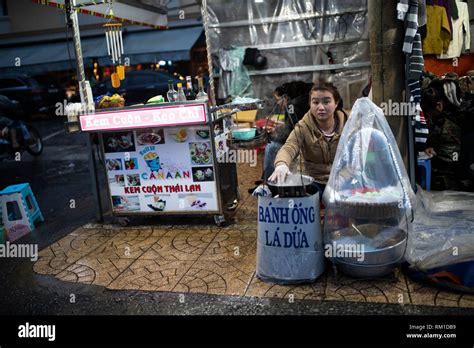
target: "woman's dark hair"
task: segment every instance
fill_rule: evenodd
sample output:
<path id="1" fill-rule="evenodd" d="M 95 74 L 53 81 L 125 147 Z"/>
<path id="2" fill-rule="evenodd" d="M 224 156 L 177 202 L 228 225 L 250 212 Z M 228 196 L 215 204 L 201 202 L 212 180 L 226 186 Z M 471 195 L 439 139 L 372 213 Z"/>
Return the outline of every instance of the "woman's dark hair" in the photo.
<path id="1" fill-rule="evenodd" d="M 281 85 L 277 87 L 273 92 L 279 96 L 287 96 L 289 100 L 290 100 L 302 95 L 308 94 L 312 87 L 312 83 L 307 83 L 303 81 L 291 81 L 293 82 L 288 82 Z"/>
<path id="2" fill-rule="evenodd" d="M 331 93 L 332 94 L 337 105 L 336 109 L 338 110 L 343 108 L 343 101 L 336 87 L 331 83 L 322 81 L 318 81 L 320 82 L 314 84 L 310 91 L 309 95 L 311 99 L 311 96 L 312 92 L 317 91 L 327 91 Z"/>
<path id="3" fill-rule="evenodd" d="M 444 99 L 443 93 L 437 88 L 432 86 L 430 86 L 424 90 L 421 97 L 421 108 L 426 111 L 428 112 L 434 109 L 435 109 L 436 106 L 438 102 L 442 102 Z"/>

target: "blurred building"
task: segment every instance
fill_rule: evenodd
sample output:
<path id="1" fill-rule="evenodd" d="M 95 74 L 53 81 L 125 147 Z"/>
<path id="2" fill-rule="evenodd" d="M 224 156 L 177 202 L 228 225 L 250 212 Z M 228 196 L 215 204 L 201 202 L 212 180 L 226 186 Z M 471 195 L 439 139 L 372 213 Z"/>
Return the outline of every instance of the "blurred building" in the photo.
<path id="1" fill-rule="evenodd" d="M 53 6 L 58 1 L 32 0 L 0 0 L 0 73 L 20 73 L 35 77 L 40 80 L 53 80 L 64 87 L 75 85 L 75 60 L 71 29 L 67 31 L 65 11 Z M 194 0 L 173 0 L 168 2 L 163 0 L 162 10 L 166 14 L 168 29 L 156 29 L 140 25 L 124 24 L 123 29 L 124 53 L 123 62 L 130 70 L 161 69 L 174 74 L 195 76 L 202 66 L 207 67 L 207 58 L 204 35 L 199 4 Z M 93 83 L 108 77 L 113 71 L 112 61 L 108 55 L 105 34 L 103 26 L 109 19 L 80 13 L 79 18 L 84 65 L 88 79 Z M 120 0 L 126 4 L 127 0 Z M 134 5 L 140 2 L 135 0 Z"/>

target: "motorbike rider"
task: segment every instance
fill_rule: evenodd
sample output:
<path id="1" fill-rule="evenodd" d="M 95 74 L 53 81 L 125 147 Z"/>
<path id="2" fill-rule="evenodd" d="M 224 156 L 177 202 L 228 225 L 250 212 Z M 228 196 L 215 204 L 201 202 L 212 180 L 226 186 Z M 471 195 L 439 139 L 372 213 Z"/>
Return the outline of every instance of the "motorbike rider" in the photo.
<path id="1" fill-rule="evenodd" d="M 23 131 L 24 139 L 29 139 L 29 133 L 25 130 L 20 121 L 14 120 L 5 115 L 16 115 L 18 112 L 18 103 L 3 95 L 0 95 L 0 137 L 10 140 L 11 147 L 14 154 L 18 150 L 20 146 L 17 137 L 19 131 Z"/>
<path id="2" fill-rule="evenodd" d="M 17 129 L 19 126 L 16 121 L 10 119 L 10 118 L 0 115 L 0 133 L 1 137 L 7 138 L 9 134 L 9 138 L 13 152 L 16 152 L 19 148 L 19 144 L 17 140 Z"/>

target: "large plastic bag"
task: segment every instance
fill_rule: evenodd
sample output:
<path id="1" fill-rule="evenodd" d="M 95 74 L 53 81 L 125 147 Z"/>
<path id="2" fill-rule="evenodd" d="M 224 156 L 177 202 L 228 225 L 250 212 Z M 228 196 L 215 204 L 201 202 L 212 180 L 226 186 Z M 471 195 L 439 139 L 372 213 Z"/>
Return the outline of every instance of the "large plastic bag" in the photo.
<path id="1" fill-rule="evenodd" d="M 399 262 L 403 255 L 414 212 L 415 197 L 395 139 L 382 110 L 367 98 L 360 98 L 356 102 L 341 136 L 328 182 L 323 197 L 326 210 L 324 229 L 324 243 L 329 244 L 336 243 L 364 245 L 366 252 L 375 252 L 395 246 L 396 253 L 381 254 L 376 257 L 378 264 Z"/>
<path id="2" fill-rule="evenodd" d="M 474 193 L 450 191 L 432 192 L 423 191 L 418 187 L 417 198 L 417 205 L 415 217 L 413 224 L 413 230 L 409 238 L 406 256 L 406 260 L 412 269 L 425 270 L 456 264 L 461 262 L 474 261 Z"/>

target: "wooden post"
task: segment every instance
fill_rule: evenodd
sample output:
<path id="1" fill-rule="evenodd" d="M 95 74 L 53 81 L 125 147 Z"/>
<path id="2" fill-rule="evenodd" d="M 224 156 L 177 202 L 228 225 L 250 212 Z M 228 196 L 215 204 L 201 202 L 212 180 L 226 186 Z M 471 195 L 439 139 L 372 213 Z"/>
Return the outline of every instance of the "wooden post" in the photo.
<path id="1" fill-rule="evenodd" d="M 397 19 L 397 0 L 368 0 L 368 16 L 370 48 L 372 83 L 372 93 L 374 103 L 380 106 L 382 102 L 406 102 L 405 55 L 402 50 L 405 32 L 404 27 L 404 22 Z M 391 128 L 399 147 L 407 171 L 409 171 L 408 150 L 408 119 L 407 115 L 401 116 L 390 116 L 386 115 L 387 120 Z"/>

